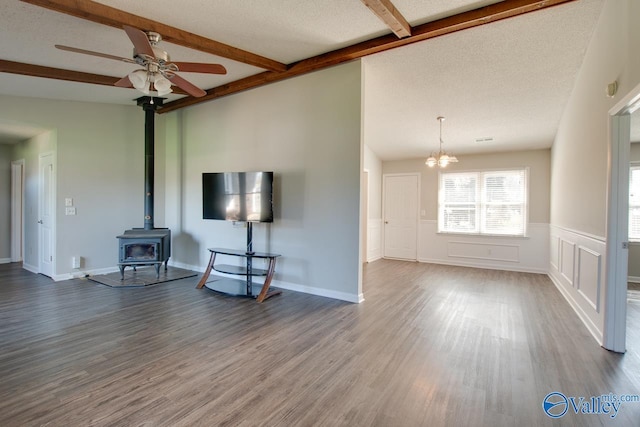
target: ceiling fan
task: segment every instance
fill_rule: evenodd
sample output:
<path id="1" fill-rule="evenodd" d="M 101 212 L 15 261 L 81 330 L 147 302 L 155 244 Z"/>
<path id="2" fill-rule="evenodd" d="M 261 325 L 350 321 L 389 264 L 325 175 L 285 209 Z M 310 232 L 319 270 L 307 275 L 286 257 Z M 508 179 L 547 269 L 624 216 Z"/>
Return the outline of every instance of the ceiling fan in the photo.
<path id="1" fill-rule="evenodd" d="M 144 32 L 136 28 L 124 25 L 123 28 L 134 46 L 133 59 L 61 45 L 54 45 L 59 49 L 72 52 L 96 56 L 139 65 L 141 69 L 136 70 L 116 82 L 114 85 L 118 87 L 133 87 L 148 95 L 152 85 L 160 97 L 172 92 L 171 85 L 176 85 L 192 96 L 199 97 L 206 96 L 206 92 L 178 75 L 177 71 L 214 74 L 226 74 L 226 68 L 219 64 L 212 64 L 188 62 L 179 62 L 171 61 L 168 53 L 156 46 L 162 39 L 161 35 L 152 31 Z"/>

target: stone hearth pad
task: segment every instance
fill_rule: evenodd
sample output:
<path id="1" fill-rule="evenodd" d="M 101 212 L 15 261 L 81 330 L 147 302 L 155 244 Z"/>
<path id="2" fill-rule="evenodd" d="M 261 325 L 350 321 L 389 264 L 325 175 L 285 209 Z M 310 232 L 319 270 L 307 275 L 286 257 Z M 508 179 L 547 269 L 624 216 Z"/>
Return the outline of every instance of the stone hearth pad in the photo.
<path id="1" fill-rule="evenodd" d="M 154 266 L 146 266 L 142 267 L 137 267 L 137 272 L 128 266 L 124 273 L 124 280 L 121 280 L 120 272 L 109 273 L 107 274 L 87 277 L 91 281 L 115 288 L 126 288 L 143 287 L 186 278 L 197 276 L 198 272 L 172 267 L 168 267 L 167 271 L 164 270 L 164 266 L 161 266 L 159 277 L 156 277 L 156 272 Z"/>

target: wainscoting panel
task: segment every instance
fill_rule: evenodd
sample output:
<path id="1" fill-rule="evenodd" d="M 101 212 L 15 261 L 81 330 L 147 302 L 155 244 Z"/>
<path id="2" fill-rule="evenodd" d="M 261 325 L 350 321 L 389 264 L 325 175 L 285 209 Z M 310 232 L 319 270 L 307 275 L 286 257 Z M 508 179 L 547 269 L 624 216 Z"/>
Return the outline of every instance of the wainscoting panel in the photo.
<path id="1" fill-rule="evenodd" d="M 582 246 L 578 246 L 578 267 L 577 286 L 578 292 L 592 307 L 596 312 L 600 313 L 600 272 L 602 259 L 602 255 Z"/>
<path id="2" fill-rule="evenodd" d="M 556 286 L 592 334 L 601 345 L 603 341 L 604 316 L 601 304 L 604 292 L 604 256 L 606 249 L 606 238 L 551 225 L 550 230 L 550 251 L 549 275 Z M 554 254 L 554 250 L 558 252 L 557 258 Z"/>
<path id="3" fill-rule="evenodd" d="M 560 252 L 559 248 L 560 244 L 560 239 L 555 235 L 550 235 L 550 263 L 551 267 L 557 270 L 559 269 L 560 262 L 559 257 Z"/>
<path id="4" fill-rule="evenodd" d="M 366 258 L 367 262 L 371 262 L 376 260 L 382 258 L 382 219 L 368 219 L 367 251 Z"/>
<path id="5" fill-rule="evenodd" d="M 548 274 L 549 256 L 549 229 L 548 224 L 528 224 L 529 232 L 527 237 L 470 236 L 451 234 L 441 234 L 437 232 L 437 222 L 433 220 L 422 220 L 419 225 L 418 261 L 432 263 L 502 270 L 541 273 Z"/>
<path id="6" fill-rule="evenodd" d="M 516 263 L 520 262 L 519 249 L 520 245 L 510 244 L 504 244 L 484 243 L 457 241 L 450 241 L 448 244 L 448 256 L 454 258 L 466 258 L 487 260 L 494 261 L 515 262 Z"/>
<path id="7" fill-rule="evenodd" d="M 561 240 L 560 263 L 560 271 L 569 284 L 573 286 L 574 282 L 575 248 L 575 243 L 565 240 Z"/>

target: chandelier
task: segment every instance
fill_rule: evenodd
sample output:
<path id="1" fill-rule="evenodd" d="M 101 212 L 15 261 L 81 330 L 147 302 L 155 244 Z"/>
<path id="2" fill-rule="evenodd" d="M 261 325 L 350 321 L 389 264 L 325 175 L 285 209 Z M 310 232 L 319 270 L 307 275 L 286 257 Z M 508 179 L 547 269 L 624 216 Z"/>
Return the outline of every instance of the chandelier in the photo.
<path id="1" fill-rule="evenodd" d="M 440 123 L 439 151 L 436 155 L 433 151 L 427 159 L 425 163 L 428 167 L 433 167 L 436 165 L 443 168 L 447 166 L 450 163 L 454 163 L 459 161 L 454 155 L 449 155 L 442 150 L 443 139 L 442 141 L 442 122 L 446 119 L 442 115 L 436 118 Z"/>

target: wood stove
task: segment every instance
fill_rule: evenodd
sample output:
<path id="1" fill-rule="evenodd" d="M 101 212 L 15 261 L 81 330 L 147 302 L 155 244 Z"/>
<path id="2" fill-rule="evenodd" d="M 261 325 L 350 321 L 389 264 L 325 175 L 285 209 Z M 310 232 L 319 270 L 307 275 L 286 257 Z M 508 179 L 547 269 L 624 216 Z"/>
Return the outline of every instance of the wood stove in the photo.
<path id="1" fill-rule="evenodd" d="M 135 271 L 136 266 L 149 265 L 154 265 L 156 272 L 156 276 L 159 276 L 160 266 L 164 263 L 166 272 L 168 261 L 171 255 L 171 231 L 166 228 L 154 228 L 154 122 L 156 109 L 162 106 L 163 99 L 145 96 L 138 99 L 138 105 L 142 107 L 145 112 L 145 197 L 144 228 L 134 228 L 126 231 L 121 235 L 117 237 L 119 241 L 119 260 L 118 264 L 121 274 L 121 280 L 124 280 L 124 271 L 127 266 L 132 266 Z"/>
<path id="2" fill-rule="evenodd" d="M 125 233 L 117 237 L 119 240 L 119 260 L 118 264 L 121 274 L 121 279 L 124 280 L 124 271 L 127 266 L 135 267 L 146 265 L 154 265 L 156 271 L 156 275 L 159 276 L 160 266 L 164 263 L 166 272 L 168 261 L 171 255 L 171 230 L 162 228 L 147 230 L 140 228 L 134 228 L 123 232 Z"/>

